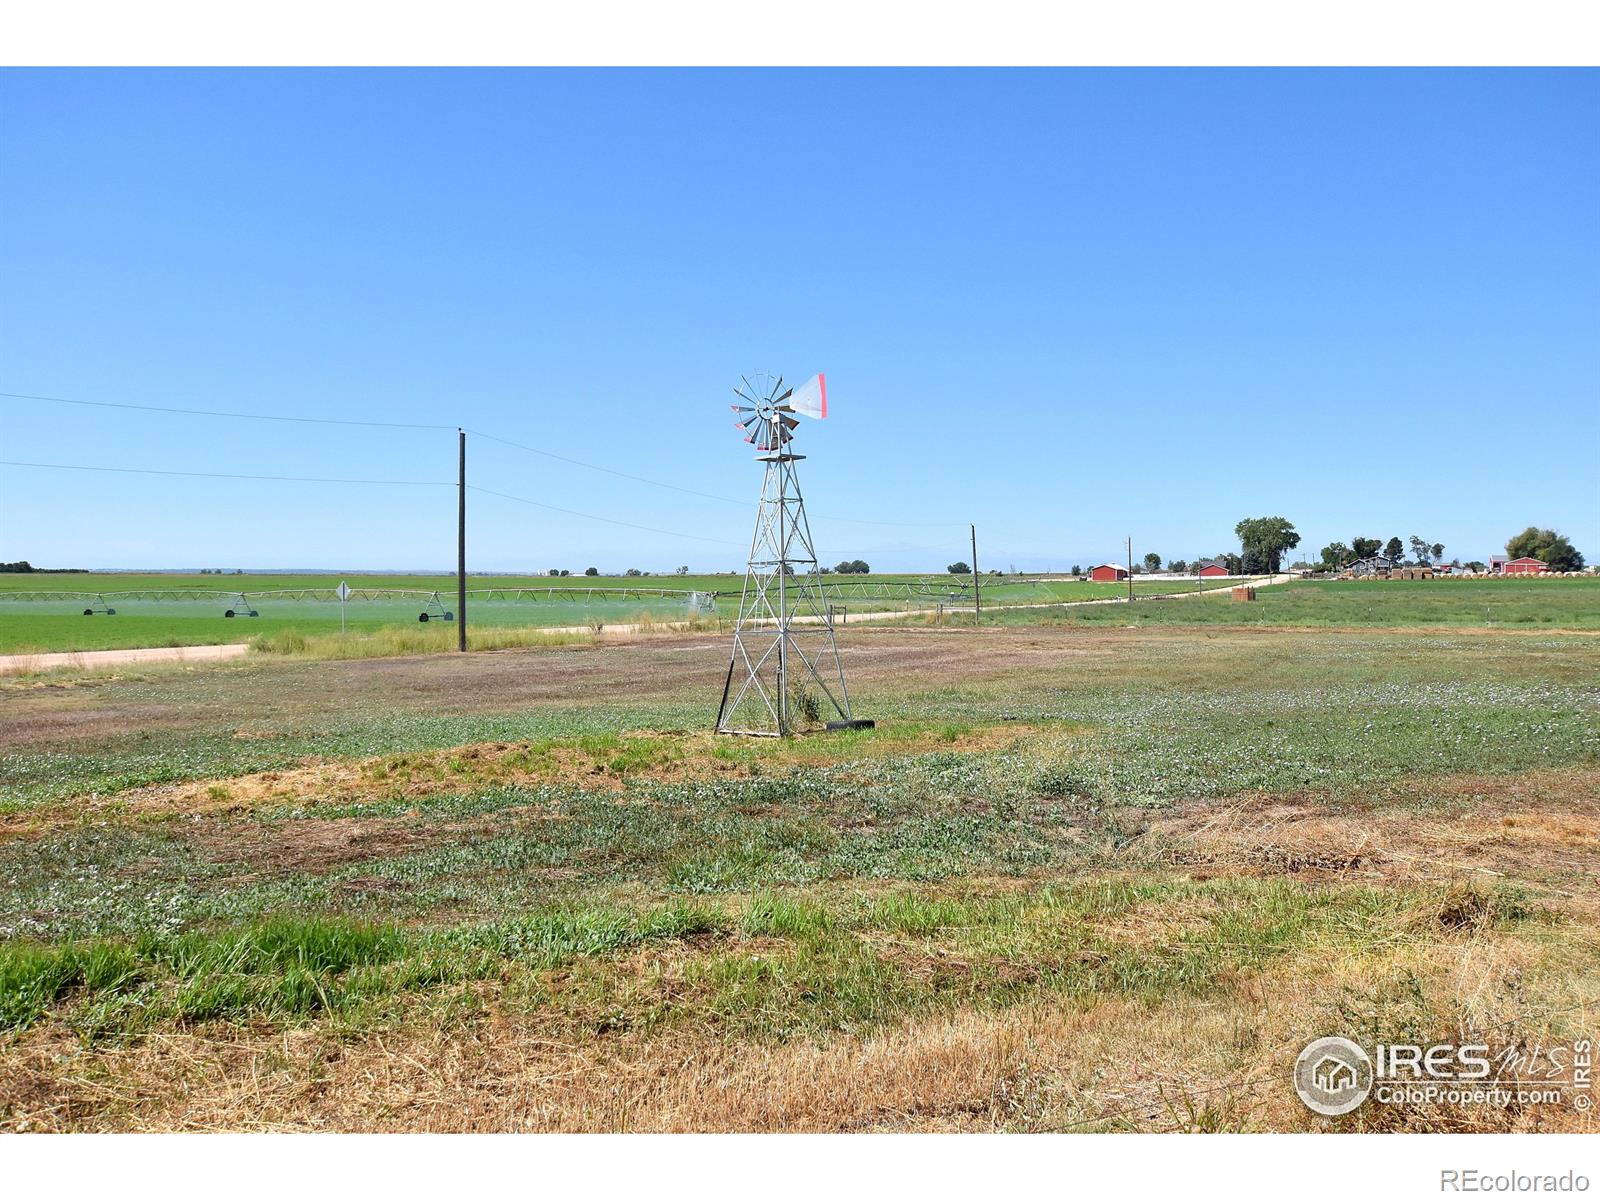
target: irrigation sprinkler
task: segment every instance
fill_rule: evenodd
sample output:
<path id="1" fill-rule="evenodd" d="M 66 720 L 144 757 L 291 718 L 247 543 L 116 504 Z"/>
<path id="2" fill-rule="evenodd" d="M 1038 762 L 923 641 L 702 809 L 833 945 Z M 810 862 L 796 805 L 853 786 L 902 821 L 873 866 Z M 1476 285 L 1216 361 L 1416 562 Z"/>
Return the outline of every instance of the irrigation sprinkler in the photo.
<path id="1" fill-rule="evenodd" d="M 782 378 L 760 373 L 743 378 L 734 392 L 745 403 L 733 405 L 736 426 L 757 449 L 765 470 L 727 675 L 715 727 L 717 732 L 782 737 L 819 724 L 830 730 L 872 727 L 872 721 L 854 719 L 795 466 L 803 457 L 789 448 L 800 415 L 822 420 L 827 414 L 825 379 L 819 374 L 797 388 L 786 386 Z"/>
<path id="2" fill-rule="evenodd" d="M 109 606 L 103 594 L 97 594 L 93 602 L 83 610 L 83 615 L 90 616 L 97 614 L 110 615 L 115 615 L 116 609 Z"/>
<path id="3" fill-rule="evenodd" d="M 418 618 L 419 622 L 426 623 L 431 620 L 436 620 L 448 622 L 455 619 L 454 613 L 446 609 L 443 605 L 439 591 L 433 592 L 426 608 L 420 613 Z"/>
<path id="4" fill-rule="evenodd" d="M 258 612 L 250 603 L 245 593 L 241 592 L 237 594 L 236 607 L 229 607 L 223 614 L 225 618 L 233 618 L 240 616 L 255 618 L 259 616 Z"/>

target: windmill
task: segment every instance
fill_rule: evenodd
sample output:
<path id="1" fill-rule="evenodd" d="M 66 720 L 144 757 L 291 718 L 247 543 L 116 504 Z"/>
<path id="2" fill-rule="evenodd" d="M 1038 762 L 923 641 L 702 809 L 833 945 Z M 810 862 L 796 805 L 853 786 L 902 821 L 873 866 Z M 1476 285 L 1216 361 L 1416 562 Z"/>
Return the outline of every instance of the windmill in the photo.
<path id="1" fill-rule="evenodd" d="M 726 681 L 716 723 L 717 732 L 783 737 L 818 725 L 831 729 L 872 727 L 873 722 L 854 719 L 835 639 L 831 609 L 827 605 L 795 465 L 803 457 L 790 448 L 801 415 L 818 420 L 827 417 L 826 382 L 820 373 L 799 387 L 789 387 L 782 378 L 760 373 L 744 377 L 734 392 L 744 403 L 731 406 L 745 441 L 756 446 L 765 471 Z"/>

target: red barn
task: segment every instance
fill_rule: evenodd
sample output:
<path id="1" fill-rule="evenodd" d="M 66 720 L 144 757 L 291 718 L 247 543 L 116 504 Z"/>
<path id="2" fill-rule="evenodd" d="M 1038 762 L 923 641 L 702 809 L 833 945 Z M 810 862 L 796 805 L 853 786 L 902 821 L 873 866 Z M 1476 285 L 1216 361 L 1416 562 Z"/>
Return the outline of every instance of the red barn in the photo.
<path id="1" fill-rule="evenodd" d="M 1124 581 L 1129 577 L 1126 568 L 1113 564 L 1104 564 L 1093 567 L 1089 573 L 1091 581 L 1110 582 Z"/>
<path id="2" fill-rule="evenodd" d="M 1534 574 L 1545 573 L 1549 569 L 1547 563 L 1532 557 L 1525 556 L 1511 560 L 1505 563 L 1502 569 L 1502 574 Z"/>
<path id="3" fill-rule="evenodd" d="M 1225 577 L 1231 574 L 1225 566 L 1211 561 L 1202 566 L 1197 573 L 1200 578 L 1210 578 Z"/>

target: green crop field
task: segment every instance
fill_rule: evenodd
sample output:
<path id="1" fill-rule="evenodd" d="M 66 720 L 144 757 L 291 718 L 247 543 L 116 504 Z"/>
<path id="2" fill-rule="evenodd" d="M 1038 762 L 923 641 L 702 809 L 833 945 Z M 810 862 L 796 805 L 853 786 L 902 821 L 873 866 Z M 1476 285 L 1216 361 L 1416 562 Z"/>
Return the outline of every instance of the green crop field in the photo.
<path id="1" fill-rule="evenodd" d="M 434 591 L 447 611 L 457 609 L 454 577 L 434 575 L 199 575 L 94 573 L 65 575 L 0 574 L 0 654 L 231 643 L 286 634 L 304 637 L 331 634 L 341 629 L 340 608 L 332 593 L 342 579 L 357 592 L 345 610 L 345 628 L 358 635 L 416 626 Z M 688 593 L 716 593 L 712 614 L 730 619 L 736 612 L 743 575 L 618 577 L 480 576 L 469 576 L 469 626 L 483 631 L 681 621 L 695 614 Z M 970 576 L 836 576 L 824 577 L 829 600 L 849 612 L 971 603 Z M 992 607 L 1126 596 L 1126 585 L 993 576 L 983 581 L 984 604 Z M 1139 594 L 1155 594 L 1194 586 L 1166 581 L 1138 581 Z M 452 646 L 453 638 L 430 631 L 418 643 Z M 102 599 L 116 613 L 85 616 L 85 608 L 100 608 Z M 224 617 L 229 608 L 260 615 Z"/>
<path id="2" fill-rule="evenodd" d="M 857 709 L 876 729 L 782 741 L 718 738 L 709 731 L 728 658 L 724 639 L 698 632 L 505 653 L 331 662 L 253 658 L 209 668 L 163 666 L 0 679 L 0 1129 L 635 1130 L 1577 1130 L 1591 1127 L 1571 1106 L 1369 1105 L 1341 1118 L 1316 1118 L 1293 1096 L 1288 1067 L 1310 1033 L 1352 1029 L 1381 1042 L 1488 1029 L 1506 1046 L 1554 1045 L 1592 1031 L 1600 989 L 1600 639 L 1588 633 L 1592 584 L 1498 585 L 1329 585 L 1283 589 L 1286 620 L 1273 626 L 1128 624 L 1130 610 L 1244 610 L 1219 596 L 1106 609 L 1115 617 L 1055 620 L 1061 609 L 999 613 L 989 626 L 847 626 L 840 639 Z M 1476 603 L 1495 586 L 1501 602 L 1555 605 L 1554 620 L 1447 629 L 1438 605 Z M 1384 611 L 1314 629 L 1304 606 L 1359 604 Z"/>

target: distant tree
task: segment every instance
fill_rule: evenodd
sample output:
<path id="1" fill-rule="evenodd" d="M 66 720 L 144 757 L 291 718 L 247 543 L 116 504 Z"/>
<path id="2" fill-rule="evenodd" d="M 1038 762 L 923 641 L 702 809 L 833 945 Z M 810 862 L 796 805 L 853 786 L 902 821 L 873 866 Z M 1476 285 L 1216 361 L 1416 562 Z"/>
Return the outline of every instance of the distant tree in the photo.
<path id="1" fill-rule="evenodd" d="M 1168 566 L 1169 571 L 1178 574 L 1183 574 L 1188 572 L 1189 566 L 1186 560 L 1179 559 L 1169 561 Z"/>
<path id="2" fill-rule="evenodd" d="M 1162 562 L 1161 555 L 1152 552 L 1144 554 L 1143 563 L 1146 572 L 1154 573 L 1160 570 Z"/>
<path id="3" fill-rule="evenodd" d="M 1443 560 L 1445 546 L 1441 543 L 1434 543 L 1431 547 L 1432 557 L 1436 560 Z"/>
<path id="4" fill-rule="evenodd" d="M 1216 557 L 1217 561 L 1223 564 L 1230 575 L 1235 575 L 1249 573 L 1246 569 L 1246 561 L 1241 555 L 1230 553 L 1225 553 Z"/>
<path id="5" fill-rule="evenodd" d="M 1300 536 L 1291 523 L 1280 516 L 1242 519 L 1236 526 L 1235 531 L 1241 543 L 1244 573 L 1252 574 L 1279 571 L 1283 553 L 1299 544 Z"/>
<path id="6" fill-rule="evenodd" d="M 588 577 L 597 577 L 599 574 L 597 567 L 590 566 L 584 570 L 584 575 Z"/>
<path id="7" fill-rule="evenodd" d="M 1466 569 L 1475 572 L 1482 572 L 1486 570 L 1486 564 L 1477 560 L 1473 560 L 1463 564 Z"/>
<path id="8" fill-rule="evenodd" d="M 561 577 L 569 577 L 571 572 L 567 569 L 563 569 L 559 572 Z"/>
<path id="9" fill-rule="evenodd" d="M 1358 537 L 1353 539 L 1350 548 L 1355 559 L 1363 559 L 1371 557 L 1379 553 L 1381 546 L 1379 539 Z"/>
<path id="10" fill-rule="evenodd" d="M 830 574 L 834 573 L 834 569 L 826 566 L 819 566 L 819 574 Z"/>
<path id="11" fill-rule="evenodd" d="M 683 565 L 678 567 L 677 566 L 675 573 L 680 576 L 686 576 L 689 572 L 688 566 Z"/>
<path id="12" fill-rule="evenodd" d="M 865 562 L 858 559 L 844 561 L 838 564 L 834 569 L 838 574 L 870 574 L 870 566 Z"/>
<path id="13" fill-rule="evenodd" d="M 1074 576 L 1080 576 L 1082 573 L 1082 566 L 1076 564 L 1071 567 L 1071 574 Z"/>
<path id="14" fill-rule="evenodd" d="M 20 560 L 16 562 L 4 563 L 0 563 L 0 573 L 31 573 L 36 570 L 27 560 Z"/>
<path id="15" fill-rule="evenodd" d="M 644 573 L 640 569 L 634 568 L 628 568 L 624 573 L 626 577 L 641 577 Z"/>
<path id="16" fill-rule="evenodd" d="M 1409 540 L 1414 560 L 1418 565 L 1425 565 L 1430 563 L 1432 558 L 1432 546 L 1416 535 L 1412 535 Z"/>
<path id="17" fill-rule="evenodd" d="M 1320 555 L 1323 567 L 1329 570 L 1339 570 L 1353 561 L 1356 557 L 1351 547 L 1339 542 L 1333 542 L 1321 549 Z"/>
<path id="18" fill-rule="evenodd" d="M 1531 557 L 1541 560 L 1553 571 L 1575 571 L 1583 569 L 1585 562 L 1584 556 L 1574 548 L 1568 539 L 1554 530 L 1530 526 L 1506 542 L 1506 552 L 1510 558 Z"/>
<path id="19" fill-rule="evenodd" d="M 557 568 L 550 568 L 547 572 L 549 576 L 558 577 L 562 572 Z"/>
<path id="20" fill-rule="evenodd" d="M 1397 536 L 1390 538 L 1384 546 L 1383 555 L 1396 563 L 1402 559 L 1404 552 L 1404 545 Z"/>
<path id="21" fill-rule="evenodd" d="M 959 561 L 947 565 L 947 572 L 954 575 L 971 574 L 971 566 L 965 562 Z"/>

